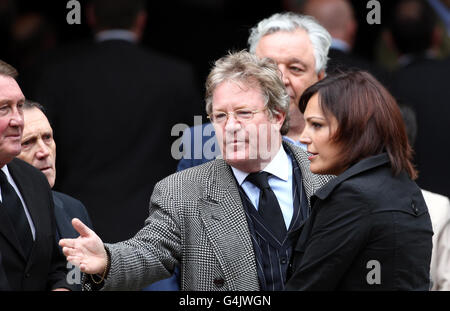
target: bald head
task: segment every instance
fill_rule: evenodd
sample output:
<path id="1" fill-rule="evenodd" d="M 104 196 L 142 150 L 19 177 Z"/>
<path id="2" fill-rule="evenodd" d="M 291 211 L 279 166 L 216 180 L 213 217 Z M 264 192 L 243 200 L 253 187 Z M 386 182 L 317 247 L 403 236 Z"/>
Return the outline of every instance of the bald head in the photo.
<path id="1" fill-rule="evenodd" d="M 306 15 L 310 15 L 316 18 L 320 24 L 328 30 L 332 37 L 345 41 L 351 46 L 353 46 L 354 37 L 356 33 L 356 27 L 357 27 L 353 9 L 350 3 L 346 0 L 306 0 L 302 8 L 302 13 Z"/>

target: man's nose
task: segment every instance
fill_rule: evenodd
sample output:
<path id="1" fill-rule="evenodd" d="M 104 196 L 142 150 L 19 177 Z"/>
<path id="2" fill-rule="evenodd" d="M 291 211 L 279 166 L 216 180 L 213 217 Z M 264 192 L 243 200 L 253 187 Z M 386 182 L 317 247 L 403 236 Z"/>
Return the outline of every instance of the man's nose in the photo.
<path id="1" fill-rule="evenodd" d="M 286 66 L 282 65 L 278 65 L 279 71 L 280 69 L 281 77 L 281 78 L 285 86 L 286 86 L 290 84 L 290 81 L 288 77 L 288 74 Z"/>
<path id="2" fill-rule="evenodd" d="M 23 115 L 17 108 L 13 108 L 11 117 L 10 121 L 10 125 L 15 127 L 19 126 L 19 127 L 23 128 L 24 124 L 24 120 Z"/>
<path id="3" fill-rule="evenodd" d="M 238 121 L 233 113 L 229 113 L 225 122 L 225 129 L 228 131 L 234 131 L 237 129 L 241 128 L 241 123 Z"/>
<path id="4" fill-rule="evenodd" d="M 38 150 L 36 154 L 37 158 L 42 159 L 42 158 L 46 158 L 50 153 L 50 148 L 46 145 L 42 139 L 38 139 L 37 143 L 38 145 Z"/>

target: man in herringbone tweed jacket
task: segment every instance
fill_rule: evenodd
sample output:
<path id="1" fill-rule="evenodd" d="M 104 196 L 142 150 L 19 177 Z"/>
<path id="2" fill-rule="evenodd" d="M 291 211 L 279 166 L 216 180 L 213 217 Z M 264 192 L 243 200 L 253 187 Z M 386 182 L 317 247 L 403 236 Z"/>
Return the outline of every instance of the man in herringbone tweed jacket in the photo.
<path id="1" fill-rule="evenodd" d="M 289 106 L 289 99 L 275 63 L 267 59 L 260 59 L 246 52 L 240 52 L 228 55 L 217 61 L 206 83 L 206 109 L 215 127 L 217 137 L 221 147 L 222 156 L 211 162 L 170 175 L 156 185 L 151 198 L 149 215 L 143 228 L 132 239 L 114 244 L 104 244 L 97 235 L 78 220 L 73 221 L 74 228 L 80 233 L 80 238 L 60 240 L 60 244 L 68 260 L 77 265 L 85 272 L 84 289 L 125 290 L 138 290 L 151 283 L 170 276 L 177 265 L 181 268 L 181 290 L 255 290 L 277 288 L 270 286 L 286 279 L 287 265 L 283 265 L 277 280 L 269 279 L 266 270 L 268 264 L 262 251 L 265 233 L 271 239 L 270 231 L 263 231 L 261 236 L 255 221 L 265 222 L 248 207 L 257 209 L 258 204 L 244 203 L 260 192 L 247 191 L 245 176 L 252 172 L 271 171 L 269 183 L 281 203 L 279 195 L 270 180 L 278 178 L 278 168 L 289 168 L 290 177 L 281 183 L 292 190 L 289 206 L 291 213 L 286 222 L 287 238 L 264 246 L 271 249 L 269 255 L 278 254 L 279 249 L 291 255 L 294 231 L 299 231 L 304 220 L 294 205 L 296 195 L 304 193 L 306 207 L 309 211 L 311 195 L 329 180 L 329 176 L 313 175 L 309 169 L 308 155 L 301 149 L 282 140 L 281 136 L 288 128 L 286 117 Z M 284 204 L 279 204 L 285 218 Z M 295 181 L 294 173 L 301 177 L 299 181 Z M 274 166 L 275 161 L 282 165 Z M 299 226 L 293 227 L 295 221 Z"/>

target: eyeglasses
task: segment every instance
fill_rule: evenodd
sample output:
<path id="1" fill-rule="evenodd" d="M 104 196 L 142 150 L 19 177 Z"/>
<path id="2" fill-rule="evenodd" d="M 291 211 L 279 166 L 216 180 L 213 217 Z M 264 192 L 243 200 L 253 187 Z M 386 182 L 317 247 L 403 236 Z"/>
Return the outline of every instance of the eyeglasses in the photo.
<path id="1" fill-rule="evenodd" d="M 214 112 L 207 116 L 211 121 L 212 122 L 218 124 L 223 123 L 228 120 L 228 119 L 230 115 L 234 115 L 234 118 L 238 121 L 244 122 L 253 119 L 254 115 L 254 114 L 265 111 L 268 108 L 265 108 L 261 110 L 256 110 L 252 111 L 247 109 L 240 109 L 235 111 L 227 112 L 229 113 L 223 112 Z"/>

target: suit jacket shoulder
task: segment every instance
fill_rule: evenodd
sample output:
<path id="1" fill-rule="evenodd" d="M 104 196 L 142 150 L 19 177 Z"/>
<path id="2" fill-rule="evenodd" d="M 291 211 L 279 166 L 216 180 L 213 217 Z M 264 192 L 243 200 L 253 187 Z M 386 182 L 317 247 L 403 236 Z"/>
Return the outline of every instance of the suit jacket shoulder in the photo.
<path id="1" fill-rule="evenodd" d="M 8 168 L 23 198 L 28 211 L 32 219 L 35 230 L 35 240 L 30 254 L 28 258 L 20 257 L 20 252 L 14 251 L 14 243 L 5 244 L 1 238 L 3 262 L 10 268 L 6 271 L 7 272 L 12 290 L 41 290 L 52 289 L 61 287 L 70 288 L 66 281 L 66 277 L 65 260 L 59 253 L 55 238 L 56 226 L 55 228 L 54 206 L 49 185 L 45 175 L 35 168 L 22 160 L 15 159 L 8 164 Z M 11 234 L 8 233 L 3 236 L 8 239 Z M 24 278 L 25 273 L 30 277 Z M 11 265 L 11 260 L 15 263 Z"/>
<path id="2" fill-rule="evenodd" d="M 14 172 L 13 174 L 19 179 L 23 178 L 24 177 L 32 178 L 37 181 L 39 181 L 39 186 L 42 186 L 46 188 L 49 188 L 48 182 L 44 174 L 42 173 L 37 169 L 33 166 L 22 160 L 15 158 L 15 159 L 6 165 Z"/>
<path id="3" fill-rule="evenodd" d="M 91 229 L 93 228 L 91 220 L 85 207 L 80 201 L 66 194 L 56 191 L 52 191 L 53 199 L 55 206 L 55 214 L 57 229 L 59 234 L 59 238 L 75 238 L 79 236 L 79 235 L 73 227 L 71 223 L 73 218 L 78 218 Z"/>

